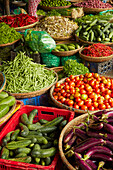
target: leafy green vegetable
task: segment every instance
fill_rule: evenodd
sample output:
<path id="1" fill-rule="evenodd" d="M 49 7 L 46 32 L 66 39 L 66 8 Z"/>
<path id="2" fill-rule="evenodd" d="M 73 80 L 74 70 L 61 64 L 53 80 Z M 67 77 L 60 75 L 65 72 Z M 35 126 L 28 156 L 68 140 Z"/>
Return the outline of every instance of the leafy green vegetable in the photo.
<path id="1" fill-rule="evenodd" d="M 66 6 L 71 5 L 71 2 L 64 0 L 41 0 L 40 5 L 43 6 L 55 7 L 62 6 Z"/>
<path id="2" fill-rule="evenodd" d="M 36 13 L 38 16 L 42 16 L 40 15 L 45 16 L 46 14 L 46 12 L 40 9 L 36 11 Z"/>
<path id="3" fill-rule="evenodd" d="M 46 66 L 32 62 L 32 59 L 27 56 L 22 52 L 20 50 L 20 54 L 19 52 L 13 61 L 2 62 L 4 63 L 1 65 L 0 66 L 0 71 L 1 71 L 5 74 L 7 81 L 5 89 L 6 90 L 12 93 L 24 93 L 36 91 L 47 87 L 54 82 L 56 78 L 55 75 L 52 70 L 48 70 L 44 68 Z"/>
<path id="4" fill-rule="evenodd" d="M 78 75 L 82 74 L 89 73 L 89 69 L 86 67 L 81 63 L 79 63 L 75 60 L 69 59 L 71 60 L 67 60 L 64 65 L 63 67 L 64 73 L 65 75 L 66 73 L 66 76 L 74 75 Z"/>
<path id="5" fill-rule="evenodd" d="M 56 11 L 58 10 L 53 9 L 50 11 L 48 11 L 47 16 L 60 16 L 62 15 L 58 12 Z"/>
<path id="6" fill-rule="evenodd" d="M 12 26 L 12 28 L 8 27 L 10 26 L 8 25 L 3 22 L 1 22 L 0 25 L 0 44 L 5 44 L 10 43 L 21 38 L 22 38 L 21 34 L 14 29 Z"/>

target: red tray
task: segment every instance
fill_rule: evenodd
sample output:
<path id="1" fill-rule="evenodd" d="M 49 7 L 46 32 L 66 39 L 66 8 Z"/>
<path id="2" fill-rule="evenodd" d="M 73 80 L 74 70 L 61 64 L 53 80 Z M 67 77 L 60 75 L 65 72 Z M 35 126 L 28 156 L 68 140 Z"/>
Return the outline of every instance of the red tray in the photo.
<path id="1" fill-rule="evenodd" d="M 35 106 L 26 105 L 24 106 L 16 112 L 3 129 L 0 134 L 0 145 L 2 142 L 2 140 L 8 132 L 9 132 L 16 129 L 20 121 L 20 117 L 23 113 L 27 113 L 29 116 L 29 114 L 33 109 L 37 109 L 38 110 L 38 114 L 35 117 L 34 121 L 36 122 L 38 120 L 42 119 L 42 118 L 50 121 L 59 116 L 63 116 L 66 120 L 71 121 L 74 117 L 74 112 L 68 110 L 53 108 L 49 107 Z M 21 169 L 30 170 L 45 170 L 43 169 L 50 170 L 55 170 L 59 157 L 59 154 L 57 153 L 54 158 L 51 164 L 52 165 L 47 166 L 43 166 L 34 164 L 24 163 L 13 161 L 8 160 L 4 159 L 0 159 L 0 170 L 23 170 Z"/>

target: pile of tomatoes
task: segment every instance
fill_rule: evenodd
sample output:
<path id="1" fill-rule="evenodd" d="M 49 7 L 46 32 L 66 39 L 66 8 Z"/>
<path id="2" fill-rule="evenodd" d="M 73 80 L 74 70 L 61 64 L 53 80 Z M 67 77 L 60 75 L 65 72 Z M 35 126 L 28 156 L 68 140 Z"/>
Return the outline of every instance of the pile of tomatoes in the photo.
<path id="1" fill-rule="evenodd" d="M 87 110 L 92 110 L 90 111 L 98 110 L 111 109 L 109 108 L 113 107 L 113 79 L 104 77 L 105 76 L 101 76 L 97 73 L 86 73 L 85 75 L 81 75 L 77 76 L 70 75 L 70 77 L 66 78 L 64 82 L 60 84 L 59 82 L 56 83 L 53 94 L 54 99 L 63 104 L 67 105 L 76 109 Z"/>

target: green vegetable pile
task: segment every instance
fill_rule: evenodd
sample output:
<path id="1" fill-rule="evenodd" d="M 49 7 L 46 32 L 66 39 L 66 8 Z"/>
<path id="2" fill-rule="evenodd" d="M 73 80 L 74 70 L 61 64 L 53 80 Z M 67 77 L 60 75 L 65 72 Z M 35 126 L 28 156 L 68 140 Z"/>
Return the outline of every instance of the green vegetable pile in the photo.
<path id="1" fill-rule="evenodd" d="M 0 66 L 0 71 L 1 71 L 5 74 L 7 81 L 5 89 L 6 90 L 12 93 L 24 93 L 36 91 L 47 87 L 51 84 L 56 80 L 55 74 L 51 71 L 44 68 L 44 65 L 38 64 L 31 61 L 34 60 L 30 58 L 20 51 L 20 54 L 19 52 L 13 61 L 2 62 L 4 63 Z"/>
<path id="2" fill-rule="evenodd" d="M 41 7 L 42 6 L 54 7 L 65 6 L 71 5 L 71 2 L 63 0 L 53 0 L 55 1 L 51 0 L 42 0 L 40 3 Z"/>
<path id="3" fill-rule="evenodd" d="M 68 43 L 70 44 L 59 44 L 55 46 L 57 47 L 53 50 L 57 52 L 62 51 L 70 51 L 75 50 L 80 48 L 79 44 L 75 43 L 76 44 L 72 43 Z"/>
<path id="4" fill-rule="evenodd" d="M 12 26 L 12 28 L 8 27 L 10 26 L 8 25 L 3 22 L 1 23 L 0 24 L 0 44 L 5 44 L 10 43 L 21 38 L 22 38 L 21 34 L 14 29 Z"/>
<path id="5" fill-rule="evenodd" d="M 42 15 L 43 16 L 47 15 L 46 14 L 46 12 L 44 10 L 38 9 L 36 12 L 37 15 L 40 16 Z"/>
<path id="6" fill-rule="evenodd" d="M 57 11 L 56 9 L 52 9 L 51 11 L 48 11 L 47 16 L 60 16 L 62 15 L 58 12 Z"/>
<path id="7" fill-rule="evenodd" d="M 63 70 L 58 73 L 58 75 L 59 79 L 65 77 L 69 77 L 71 75 L 78 75 L 82 74 L 89 73 L 89 69 L 88 68 L 83 65 L 85 64 L 79 63 L 75 60 L 70 59 L 66 61 L 65 62 L 65 63 L 63 67 Z"/>

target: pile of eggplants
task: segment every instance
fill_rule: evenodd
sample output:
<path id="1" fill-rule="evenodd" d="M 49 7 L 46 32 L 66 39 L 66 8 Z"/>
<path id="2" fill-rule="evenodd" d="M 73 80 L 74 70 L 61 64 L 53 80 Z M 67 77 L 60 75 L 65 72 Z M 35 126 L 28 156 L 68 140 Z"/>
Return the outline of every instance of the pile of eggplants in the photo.
<path id="1" fill-rule="evenodd" d="M 104 111 L 100 111 L 93 113 L 95 114 L 88 114 L 88 116 L 85 121 L 76 126 L 72 126 L 74 127 L 64 136 L 63 143 L 63 149 L 66 157 L 70 163 L 73 167 L 77 167 L 77 169 L 88 170 L 95 170 L 112 169 L 113 165 L 113 110 L 109 111 L 103 110 Z"/>

